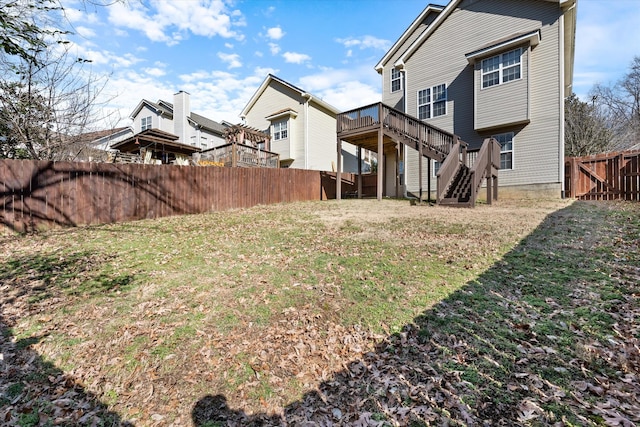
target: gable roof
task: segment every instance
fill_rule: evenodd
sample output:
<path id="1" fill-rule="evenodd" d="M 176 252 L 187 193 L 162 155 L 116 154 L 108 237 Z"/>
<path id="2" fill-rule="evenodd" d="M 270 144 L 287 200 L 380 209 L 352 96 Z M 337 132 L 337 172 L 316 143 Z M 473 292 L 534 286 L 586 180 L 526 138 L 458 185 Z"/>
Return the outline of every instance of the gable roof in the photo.
<path id="1" fill-rule="evenodd" d="M 340 110 L 317 97 L 285 81 L 269 73 L 263 82 L 254 94 L 242 111 L 240 117 L 244 120 L 248 113 L 262 95 L 268 86 L 273 82 L 277 82 L 287 87 L 301 96 L 310 100 L 308 102 L 313 102 L 330 111 L 336 114 L 340 113 Z"/>
<path id="2" fill-rule="evenodd" d="M 396 42 L 380 60 L 374 68 L 380 73 L 383 67 L 405 42 L 415 31 L 419 26 L 427 17 L 430 14 L 438 14 L 446 7 L 433 4 L 428 4 L 424 10 L 420 14 L 412 23 Z"/>
<path id="3" fill-rule="evenodd" d="M 78 135 L 78 140 L 82 142 L 89 143 L 96 143 L 103 139 L 110 139 L 120 134 L 125 134 L 129 132 L 134 133 L 130 127 L 119 127 L 117 128 L 96 131 L 88 132 Z"/>
<path id="4" fill-rule="evenodd" d="M 144 99 L 143 98 L 133 111 L 129 118 L 133 119 L 136 117 L 144 106 L 146 106 L 152 110 L 159 114 L 163 114 L 169 118 L 173 118 L 173 104 L 166 101 L 160 100 L 156 103 Z M 205 117 L 196 113 L 191 112 L 188 118 L 189 121 L 199 126 L 223 135 L 227 126 Z"/>
<path id="5" fill-rule="evenodd" d="M 566 88 L 572 87 L 575 43 L 576 14 L 577 0 L 536 0 L 556 3 L 562 8 L 566 18 L 564 21 L 563 36 L 564 56 L 564 83 Z M 406 62 L 456 8 L 462 0 L 451 0 L 438 14 L 434 21 L 420 34 L 400 57 L 395 62 L 393 66 L 398 69 L 404 68 Z M 392 48 L 397 50 L 402 43 L 400 41 L 404 42 L 419 25 L 414 21 L 401 38 Z M 375 68 L 381 74 L 382 68 L 385 64 L 384 60 L 388 61 L 393 53 L 388 52 Z M 430 4 L 416 20 L 426 17 Z"/>
<path id="6" fill-rule="evenodd" d="M 113 144 L 109 147 L 124 152 L 132 153 L 139 152 L 140 148 L 145 148 L 151 146 L 155 148 L 159 147 L 164 151 L 187 155 L 190 155 L 196 152 L 201 152 L 200 148 L 178 142 L 179 137 L 170 133 L 157 129 L 148 129 L 123 140 Z"/>

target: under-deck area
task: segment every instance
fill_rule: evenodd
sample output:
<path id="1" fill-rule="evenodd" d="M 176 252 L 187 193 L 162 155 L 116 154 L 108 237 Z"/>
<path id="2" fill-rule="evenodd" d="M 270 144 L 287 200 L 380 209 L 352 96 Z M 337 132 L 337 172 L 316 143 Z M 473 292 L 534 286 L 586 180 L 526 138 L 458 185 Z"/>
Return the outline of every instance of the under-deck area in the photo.
<path id="1" fill-rule="evenodd" d="M 467 144 L 454 134 L 438 128 L 379 102 L 338 114 L 337 119 L 337 152 L 342 153 L 342 142 L 348 142 L 358 147 L 358 198 L 362 193 L 361 164 L 362 148 L 377 153 L 377 199 L 381 200 L 385 196 L 401 197 L 401 176 L 403 167 L 404 151 L 407 146 L 419 152 L 418 179 L 420 184 L 419 197 L 422 201 L 423 164 L 424 158 L 428 163 L 432 158 L 442 164 L 437 176 L 438 181 L 436 193 L 438 202 L 456 205 L 462 200 L 465 205 L 472 206 L 481 183 L 484 177 L 492 181 L 488 186 L 488 203 L 497 197 L 497 171 L 499 167 L 500 146 L 494 139 L 487 139 L 478 153 L 473 154 L 474 164 L 470 164 L 471 157 L 467 152 Z M 338 156 L 336 191 L 337 200 L 341 199 L 341 156 Z M 390 185 L 385 186 L 385 181 L 395 182 L 395 195 Z M 430 179 L 431 173 L 429 168 L 427 191 L 430 191 Z M 458 155 L 449 156 L 450 152 Z"/>
<path id="2" fill-rule="evenodd" d="M 458 138 L 454 135 L 430 125 L 381 103 L 377 103 L 342 113 L 337 116 L 337 134 L 338 152 L 340 152 L 342 141 L 348 142 L 358 147 L 359 154 L 363 148 L 377 153 L 378 182 L 377 187 L 377 199 L 391 195 L 400 198 L 400 178 L 402 161 L 405 145 L 420 152 L 420 160 L 424 157 L 442 162 L 447 155 Z M 395 195 L 385 192 L 385 177 L 395 181 Z M 337 197 L 340 198 L 340 179 L 337 179 Z M 340 157 L 338 157 L 338 175 L 341 170 Z M 358 195 L 362 192 L 360 186 L 360 178 Z"/>

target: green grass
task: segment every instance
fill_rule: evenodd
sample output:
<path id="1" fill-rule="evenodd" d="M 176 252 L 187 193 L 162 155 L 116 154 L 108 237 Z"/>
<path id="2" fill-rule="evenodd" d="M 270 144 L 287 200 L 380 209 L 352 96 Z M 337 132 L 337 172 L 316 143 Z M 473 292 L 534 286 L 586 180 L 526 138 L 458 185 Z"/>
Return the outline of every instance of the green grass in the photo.
<path id="1" fill-rule="evenodd" d="M 588 349 L 595 342 L 605 345 L 616 336 L 620 303 L 635 304 L 629 270 L 640 261 L 633 244 L 639 237 L 640 222 L 635 206 L 581 203 L 540 205 L 534 213 L 524 204 L 451 211 L 385 201 L 370 205 L 384 213 L 370 218 L 371 207 L 351 216 L 337 203 L 297 204 L 85 228 L 15 239 L 7 248 L 7 262 L 0 266 L 0 280 L 13 280 L 16 292 L 9 297 L 28 308 L 19 324 L 10 330 L 20 350 L 37 348 L 61 366 L 88 373 L 86 384 L 101 384 L 95 376 L 109 377 L 110 387 L 98 385 L 94 393 L 110 406 L 128 412 L 126 405 L 168 404 L 171 395 L 178 392 L 187 406 L 179 407 L 186 420 L 197 390 L 226 395 L 254 411 L 266 410 L 264 405 L 289 405 L 315 386 L 309 372 L 336 380 L 333 373 L 367 352 L 381 356 L 416 388 L 412 374 L 424 381 L 434 376 L 439 382 L 430 396 L 446 384 L 462 407 L 444 405 L 447 400 L 430 402 L 440 420 L 460 421 L 461 407 L 483 420 L 505 413 L 516 419 L 520 402 L 543 394 L 571 396 L 573 383 L 584 380 L 584 371 L 619 379 L 621 370 Z M 597 425 L 597 414 L 577 410 L 563 397 L 551 397 L 540 404 L 547 413 L 538 420 L 561 420 L 578 426 L 585 417 Z M 350 379 L 352 390 L 365 390 L 376 398 L 359 397 L 380 421 L 392 420 L 374 403 L 388 394 L 370 378 Z M 384 346 L 371 340 L 358 353 L 348 353 L 356 330 L 387 337 Z M 326 345 L 334 330 L 342 330 L 348 339 L 320 356 L 309 349 L 311 344 Z M 397 386 L 397 406 L 417 405 L 421 398 Z M 124 390 L 144 391 L 151 402 L 125 403 Z M 154 380 L 153 392 L 134 387 Z M 104 364 L 92 371 L 86 366 L 91 359 Z M 353 210 L 366 201 L 355 201 L 346 205 Z M 403 343 L 402 337 L 413 336 L 412 344 Z"/>

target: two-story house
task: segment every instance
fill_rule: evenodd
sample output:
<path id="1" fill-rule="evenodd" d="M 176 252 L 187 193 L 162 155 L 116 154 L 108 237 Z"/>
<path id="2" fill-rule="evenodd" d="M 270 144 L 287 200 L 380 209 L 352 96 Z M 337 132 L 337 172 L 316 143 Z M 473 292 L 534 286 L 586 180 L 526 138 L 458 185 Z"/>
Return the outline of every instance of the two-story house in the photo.
<path id="1" fill-rule="evenodd" d="M 469 151 L 479 148 L 487 138 L 495 138 L 500 145 L 499 167 L 499 186 L 501 196 L 551 195 L 557 197 L 564 195 L 564 100 L 571 92 L 574 56 L 577 0 L 452 0 L 445 6 L 428 5 L 375 66 L 382 78 L 382 104 L 388 106 L 430 126 L 423 134 L 442 131 L 466 143 Z M 423 188 L 435 191 L 438 168 L 448 153 L 435 150 L 429 161 L 422 162 L 417 151 L 404 141 L 402 150 L 391 150 L 384 155 L 395 158 L 397 175 L 403 176 L 402 191 L 407 195 L 416 195 Z M 390 194 L 393 181 L 389 179 L 384 191 Z M 387 125 L 386 118 L 381 116 L 380 121 Z M 347 118 L 357 117 L 353 111 Z M 391 167 L 388 161 L 382 166 Z"/>
<path id="2" fill-rule="evenodd" d="M 269 74 L 241 112 L 240 116 L 245 125 L 258 129 L 271 135 L 270 146 L 265 149 L 280 154 L 280 167 L 286 167 L 327 171 L 335 171 L 337 166 L 336 135 L 336 116 L 339 110 L 321 99 L 273 75 Z M 341 161 L 345 172 L 357 172 L 357 148 L 350 144 L 344 144 Z"/>
<path id="3" fill-rule="evenodd" d="M 227 126 L 191 111 L 190 100 L 190 94 L 184 91 L 180 91 L 173 95 L 173 104 L 163 100 L 154 103 L 145 99 L 141 100 L 130 116 L 133 122 L 132 127 L 135 135 L 110 147 L 124 152 L 137 153 L 143 145 L 149 148 L 147 150 L 157 162 L 166 163 L 173 162 L 177 159 L 185 159 L 198 152 L 220 146 L 226 143 L 224 133 Z"/>

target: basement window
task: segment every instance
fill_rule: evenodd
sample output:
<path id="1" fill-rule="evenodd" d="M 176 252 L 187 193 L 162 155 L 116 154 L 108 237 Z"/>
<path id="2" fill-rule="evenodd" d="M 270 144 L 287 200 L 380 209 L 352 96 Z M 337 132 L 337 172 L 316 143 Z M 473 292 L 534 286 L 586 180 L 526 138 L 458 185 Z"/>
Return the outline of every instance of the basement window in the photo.
<path id="1" fill-rule="evenodd" d="M 501 146 L 500 163 L 500 170 L 509 170 L 513 169 L 513 148 L 514 132 L 509 132 L 507 133 L 493 135 L 492 138 L 495 138 Z"/>

